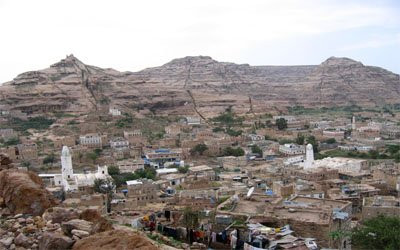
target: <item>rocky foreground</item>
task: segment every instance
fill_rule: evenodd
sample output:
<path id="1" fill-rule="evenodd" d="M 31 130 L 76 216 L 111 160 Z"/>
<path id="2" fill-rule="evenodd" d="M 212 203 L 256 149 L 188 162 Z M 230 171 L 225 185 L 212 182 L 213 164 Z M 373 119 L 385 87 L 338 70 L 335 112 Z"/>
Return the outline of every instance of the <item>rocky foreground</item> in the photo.
<path id="1" fill-rule="evenodd" d="M 89 209 L 82 211 L 58 207 L 49 208 L 42 216 L 32 216 L 24 214 L 2 217 L 0 227 L 0 249 L 38 249 L 42 250 L 63 249 L 74 249 L 78 250 L 89 249 L 136 249 L 151 250 L 160 249 L 160 247 L 139 233 L 133 231 L 128 228 L 124 229 L 114 229 L 111 223 L 102 217 L 98 211 Z"/>
<path id="2" fill-rule="evenodd" d="M 359 62 L 346 58 L 331 57 L 319 65 L 297 66 L 252 66 L 245 64 L 218 62 L 207 56 L 187 57 L 173 60 L 165 65 L 136 72 L 121 72 L 111 69 L 105 69 L 85 64 L 72 55 L 46 69 L 37 71 L 32 71 L 20 74 L 15 79 L 0 86 L 0 104 L 12 110 L 19 110 L 29 113 L 55 111 L 85 112 L 92 110 L 100 110 L 103 105 L 111 105 L 134 112 L 152 112 L 174 114 L 188 114 L 198 112 L 205 116 L 211 116 L 231 105 L 239 112 L 260 111 L 273 107 L 284 107 L 296 105 L 309 106 L 326 106 L 349 105 L 372 106 L 400 102 L 400 76 L 379 67 L 366 66 Z"/>

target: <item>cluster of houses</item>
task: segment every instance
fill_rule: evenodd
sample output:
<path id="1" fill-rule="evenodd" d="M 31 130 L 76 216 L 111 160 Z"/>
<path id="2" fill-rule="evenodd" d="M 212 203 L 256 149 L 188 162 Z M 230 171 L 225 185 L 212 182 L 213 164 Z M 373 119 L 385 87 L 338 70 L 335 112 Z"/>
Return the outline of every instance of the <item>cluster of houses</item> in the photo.
<path id="1" fill-rule="evenodd" d="M 318 160 L 315 146 L 306 142 L 297 145 L 299 136 L 314 137 L 320 150 L 333 150 L 366 152 L 383 148 L 389 143 L 398 143 L 400 138 L 399 126 L 392 122 L 357 122 L 355 118 L 350 121 L 343 119 L 314 121 L 295 116 L 272 116 L 272 125 L 268 126 L 243 128 L 242 135 L 234 136 L 217 130 L 197 116 L 188 117 L 168 124 L 156 139 L 150 136 L 147 129 L 134 126 L 109 130 L 83 122 L 78 133 L 66 135 L 44 134 L 26 137 L 10 128 L 0 128 L 1 147 L 0 152 L 9 156 L 18 167 L 37 171 L 49 190 L 62 200 L 65 206 L 82 207 L 94 207 L 105 213 L 110 210 L 124 222 L 131 220 L 134 213 L 136 218 L 147 216 L 148 212 L 169 212 L 179 214 L 187 207 L 204 212 L 214 211 L 213 228 L 222 231 L 227 228 L 241 230 L 238 240 L 243 240 L 262 228 L 267 231 L 266 238 L 289 249 L 312 241 L 323 247 L 350 249 L 350 241 L 346 237 L 334 241 L 328 237 L 329 232 L 336 230 L 351 230 L 352 220 L 364 220 L 380 214 L 400 215 L 400 164 L 391 160 L 373 161 L 366 159 L 339 157 L 326 157 Z M 134 178 L 127 180 L 113 190 L 111 207 L 107 207 L 106 195 L 94 192 L 95 180 L 110 180 L 116 176 L 108 170 L 118 168 L 119 174 L 134 174 L 150 168 L 157 174 L 151 178 Z M 123 112 L 116 107 L 108 109 L 111 120 L 106 126 L 123 116 Z M 273 126 L 274 121 L 282 118 L 287 121 L 287 129 L 280 130 Z M 281 236 L 285 241 L 269 233 L 283 229 L 288 230 Z M 242 149 L 242 153 L 234 154 L 230 149 Z M 246 124 L 261 122 L 249 119 Z"/>

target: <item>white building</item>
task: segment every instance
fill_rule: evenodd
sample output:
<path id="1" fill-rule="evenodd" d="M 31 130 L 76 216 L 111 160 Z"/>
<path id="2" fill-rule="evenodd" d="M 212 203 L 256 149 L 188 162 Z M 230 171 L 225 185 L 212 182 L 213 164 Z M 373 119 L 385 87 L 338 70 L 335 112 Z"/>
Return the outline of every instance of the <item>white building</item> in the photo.
<path id="1" fill-rule="evenodd" d="M 201 123 L 201 119 L 198 117 L 186 117 L 186 121 L 187 125 L 200 125 Z"/>
<path id="2" fill-rule="evenodd" d="M 109 114 L 111 114 L 113 116 L 120 116 L 121 115 L 121 111 L 116 108 L 109 108 Z"/>
<path id="3" fill-rule="evenodd" d="M 86 134 L 88 135 L 80 136 L 79 141 L 80 139 L 80 144 L 85 146 L 92 147 L 102 147 L 102 138 L 100 135 L 96 134 Z"/>
<path id="4" fill-rule="evenodd" d="M 73 170 L 71 154 L 69 149 L 67 146 L 63 146 L 61 156 L 61 174 L 57 174 L 53 175 L 54 181 L 55 186 L 62 186 L 65 191 L 72 191 L 77 190 L 81 187 L 90 186 L 94 186 L 94 179 L 105 179 L 110 178 L 108 171 L 108 166 L 97 166 L 97 172 L 91 173 L 74 174 Z M 43 175 L 41 176 L 48 177 L 48 175 Z"/>
<path id="5" fill-rule="evenodd" d="M 117 138 L 112 139 L 109 141 L 110 145 L 111 148 L 115 149 L 119 149 L 128 148 L 129 146 L 129 141 L 121 137 L 117 137 Z"/>
<path id="6" fill-rule="evenodd" d="M 306 159 L 304 165 L 304 169 L 308 169 L 311 168 L 314 162 L 314 155 L 313 148 L 312 144 L 308 144 L 306 147 Z"/>
<path id="7" fill-rule="evenodd" d="M 304 145 L 290 144 L 279 145 L 279 152 L 284 154 L 287 155 L 296 155 L 303 154 L 305 153 L 305 149 Z"/>

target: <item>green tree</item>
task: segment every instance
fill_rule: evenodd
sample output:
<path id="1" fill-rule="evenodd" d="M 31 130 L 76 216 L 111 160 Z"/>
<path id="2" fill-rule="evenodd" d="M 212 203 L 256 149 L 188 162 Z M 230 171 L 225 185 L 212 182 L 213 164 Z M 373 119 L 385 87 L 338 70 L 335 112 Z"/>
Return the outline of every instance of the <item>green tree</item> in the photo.
<path id="1" fill-rule="evenodd" d="M 319 149 L 318 151 L 318 143 L 315 137 L 316 136 L 308 136 L 306 142 L 307 144 L 311 144 L 313 146 L 313 150 L 315 154 L 318 153 Z"/>
<path id="2" fill-rule="evenodd" d="M 111 203 L 113 195 L 115 188 L 114 180 L 111 178 L 107 178 L 109 179 L 95 179 L 94 182 L 94 191 L 100 193 L 106 194 L 107 199 L 106 204 L 106 208 L 108 213 L 112 212 L 111 211 Z"/>
<path id="3" fill-rule="evenodd" d="M 197 211 L 192 210 L 192 208 L 190 207 L 186 207 L 183 212 L 183 224 L 189 229 L 195 229 L 199 226 L 200 218 L 200 213 Z"/>
<path id="4" fill-rule="evenodd" d="M 251 148 L 251 150 L 253 154 L 259 154 L 261 158 L 263 156 L 263 152 L 261 148 L 257 145 L 252 145 Z"/>
<path id="5" fill-rule="evenodd" d="M 207 149 L 208 151 L 208 147 L 205 144 L 201 143 L 202 144 L 197 144 L 195 147 L 190 150 L 191 155 L 203 155 L 203 154 Z"/>
<path id="6" fill-rule="evenodd" d="M 280 119 L 276 119 L 275 123 L 279 130 L 283 130 L 287 128 L 287 123 L 286 119 L 282 118 L 278 118 Z"/>
<path id="7" fill-rule="evenodd" d="M 119 167 L 111 165 L 111 166 L 108 167 L 108 171 L 109 175 L 113 176 L 114 175 L 118 175 L 120 174 L 120 170 Z"/>
<path id="8" fill-rule="evenodd" d="M 302 134 L 298 133 L 297 136 L 296 141 L 295 139 L 296 144 L 301 145 L 303 145 L 305 141 L 305 136 Z"/>
<path id="9" fill-rule="evenodd" d="M 328 144 L 335 144 L 337 142 L 335 138 L 330 138 L 324 141 L 324 142 Z"/>
<path id="10" fill-rule="evenodd" d="M 43 164 L 45 164 L 54 163 L 55 159 L 55 158 L 54 154 L 51 154 L 47 156 L 43 159 Z"/>
<path id="11" fill-rule="evenodd" d="M 234 157 L 243 156 L 245 154 L 244 150 L 240 147 L 235 148 L 229 147 L 228 147 L 224 149 L 223 154 L 225 156 L 236 156 Z"/>
<path id="12" fill-rule="evenodd" d="M 369 219 L 363 222 L 360 226 L 355 228 L 352 233 L 352 243 L 356 248 L 363 249 L 375 249 L 396 250 L 400 249 L 400 216 L 391 216 L 379 215 L 379 216 Z"/>
<path id="13" fill-rule="evenodd" d="M 92 160 L 93 164 L 95 163 L 98 157 L 98 155 L 94 152 L 88 152 L 86 155 L 87 158 L 91 160 Z"/>

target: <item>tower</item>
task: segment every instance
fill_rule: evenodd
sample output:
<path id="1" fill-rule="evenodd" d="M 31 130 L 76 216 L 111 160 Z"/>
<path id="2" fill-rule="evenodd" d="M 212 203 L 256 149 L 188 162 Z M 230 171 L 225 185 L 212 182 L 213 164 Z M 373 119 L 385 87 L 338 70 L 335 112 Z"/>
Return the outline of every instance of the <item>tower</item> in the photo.
<path id="1" fill-rule="evenodd" d="M 356 119 L 354 115 L 352 118 L 352 129 L 353 131 L 356 130 Z"/>
<path id="2" fill-rule="evenodd" d="M 304 168 L 306 168 L 304 169 L 311 168 L 314 160 L 314 157 L 313 148 L 312 144 L 308 144 L 306 147 L 306 158 Z"/>
<path id="3" fill-rule="evenodd" d="M 70 179 L 73 177 L 73 173 L 72 160 L 70 152 L 68 147 L 67 146 L 63 146 L 61 156 L 62 177 L 65 180 Z"/>

